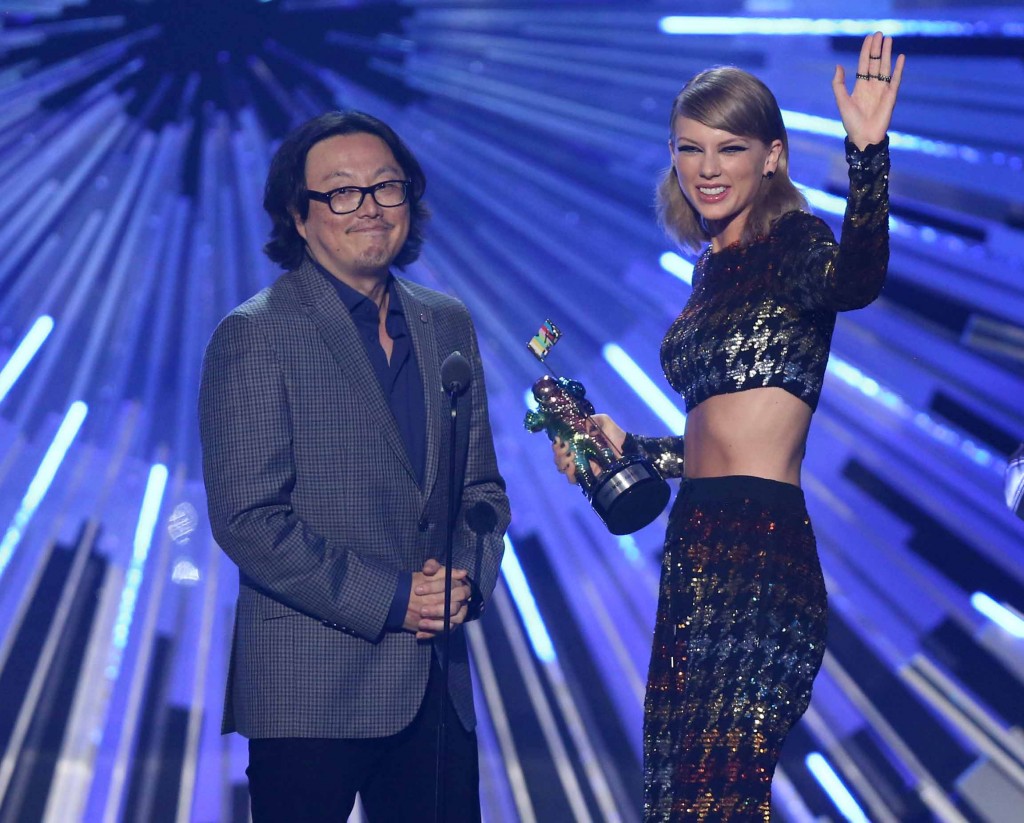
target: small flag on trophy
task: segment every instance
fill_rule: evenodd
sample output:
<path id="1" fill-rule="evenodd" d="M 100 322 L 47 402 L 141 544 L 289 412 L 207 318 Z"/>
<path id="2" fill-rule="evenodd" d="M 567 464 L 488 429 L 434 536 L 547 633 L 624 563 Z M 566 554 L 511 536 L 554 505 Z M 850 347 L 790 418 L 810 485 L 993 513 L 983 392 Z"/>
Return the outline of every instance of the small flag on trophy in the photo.
<path id="1" fill-rule="evenodd" d="M 546 320 L 535 336 L 528 343 L 528 347 L 538 360 L 543 362 L 547 355 L 561 336 L 561 333 L 551 320 Z"/>

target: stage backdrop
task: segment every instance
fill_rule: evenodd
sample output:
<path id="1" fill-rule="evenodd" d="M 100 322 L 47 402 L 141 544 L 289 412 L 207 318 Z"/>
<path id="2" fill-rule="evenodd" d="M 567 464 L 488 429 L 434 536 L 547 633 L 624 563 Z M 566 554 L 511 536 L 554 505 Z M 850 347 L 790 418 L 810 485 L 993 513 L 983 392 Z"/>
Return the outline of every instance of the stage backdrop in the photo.
<path id="1" fill-rule="evenodd" d="M 838 230 L 847 186 L 841 133 L 829 83 L 837 61 L 852 74 L 861 36 L 882 27 L 909 57 L 892 132 L 892 253 L 889 279 L 877 303 L 840 320 L 803 477 L 830 590 L 829 648 L 811 708 L 787 745 L 775 785 L 778 820 L 1012 821 L 1024 806 L 1024 526 L 1003 504 L 1002 471 L 1024 428 L 1024 33 L 1019 2 L 748 0 L 603 2 L 527 0 L 150 0 L 2 0 L 0 63 L 0 821 L 246 821 L 245 741 L 218 734 L 237 573 L 210 538 L 201 479 L 195 407 L 202 350 L 218 318 L 278 274 L 260 252 L 268 227 L 260 206 L 267 161 L 286 130 L 327 109 L 363 109 L 393 124 L 424 162 L 433 217 L 425 252 L 408 276 L 463 298 L 478 321 L 499 454 L 514 510 L 504 574 L 486 618 L 470 630 L 481 717 L 482 784 L 486 821 L 640 820 L 641 713 L 665 516 L 633 537 L 610 537 L 577 492 L 553 471 L 545 439 L 523 430 L 526 389 L 543 371 L 524 344 L 548 318 L 565 332 L 547 366 L 584 381 L 596 406 L 639 433 L 682 432 L 683 408 L 660 375 L 659 340 L 689 295 L 693 256 L 674 248 L 654 225 L 653 189 L 667 162 L 668 106 L 685 79 L 706 65 L 734 64 L 759 74 L 776 92 L 789 128 L 793 174 L 817 212 Z"/>

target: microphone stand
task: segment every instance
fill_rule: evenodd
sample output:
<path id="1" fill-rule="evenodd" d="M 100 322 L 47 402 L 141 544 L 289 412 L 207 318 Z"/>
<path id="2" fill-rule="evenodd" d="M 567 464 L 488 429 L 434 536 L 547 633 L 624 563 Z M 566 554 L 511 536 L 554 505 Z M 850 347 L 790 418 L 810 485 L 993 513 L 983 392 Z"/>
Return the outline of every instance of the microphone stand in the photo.
<path id="1" fill-rule="evenodd" d="M 449 651 L 453 552 L 453 535 L 457 513 L 455 503 L 456 430 L 457 414 L 457 396 L 463 387 L 454 381 L 444 387 L 449 396 L 450 404 L 449 468 L 448 475 L 448 508 L 446 524 L 444 609 L 441 639 L 441 675 L 440 706 L 437 736 L 437 750 L 435 784 L 435 823 L 442 823 L 446 820 L 447 758 L 447 735 Z"/>

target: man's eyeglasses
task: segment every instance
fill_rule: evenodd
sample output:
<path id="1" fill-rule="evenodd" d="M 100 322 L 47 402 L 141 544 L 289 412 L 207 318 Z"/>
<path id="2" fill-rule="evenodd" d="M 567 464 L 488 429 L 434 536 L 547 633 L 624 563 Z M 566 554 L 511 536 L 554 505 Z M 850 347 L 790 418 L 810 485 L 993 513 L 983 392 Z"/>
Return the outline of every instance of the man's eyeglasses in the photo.
<path id="1" fill-rule="evenodd" d="M 326 203 L 333 213 L 340 215 L 357 211 L 362 205 L 368 193 L 379 206 L 389 208 L 400 206 L 406 202 L 411 180 L 387 180 L 368 187 L 356 186 L 347 186 L 324 192 L 306 190 L 306 196 L 310 199 Z"/>

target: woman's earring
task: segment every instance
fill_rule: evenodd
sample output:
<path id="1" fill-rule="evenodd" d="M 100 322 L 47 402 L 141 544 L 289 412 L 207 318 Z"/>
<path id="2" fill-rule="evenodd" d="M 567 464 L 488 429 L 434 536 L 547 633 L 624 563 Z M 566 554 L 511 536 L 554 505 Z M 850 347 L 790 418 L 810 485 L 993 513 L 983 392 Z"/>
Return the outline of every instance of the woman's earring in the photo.
<path id="1" fill-rule="evenodd" d="M 773 171 L 767 171 L 763 176 L 765 179 L 770 180 L 775 176 L 775 172 Z"/>

